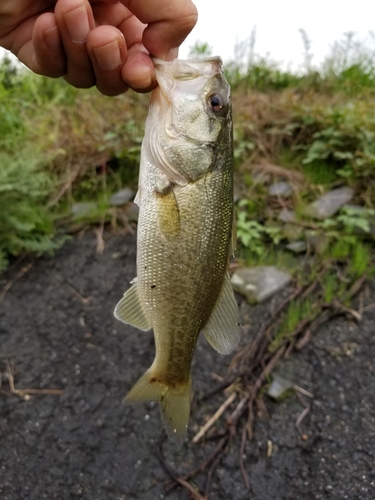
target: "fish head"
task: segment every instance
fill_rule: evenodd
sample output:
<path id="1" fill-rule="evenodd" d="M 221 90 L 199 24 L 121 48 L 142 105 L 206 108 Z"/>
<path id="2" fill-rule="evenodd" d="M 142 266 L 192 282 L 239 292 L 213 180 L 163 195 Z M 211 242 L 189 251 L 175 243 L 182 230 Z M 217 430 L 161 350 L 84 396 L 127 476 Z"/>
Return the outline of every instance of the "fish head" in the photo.
<path id="1" fill-rule="evenodd" d="M 154 59 L 157 80 L 159 85 L 152 94 L 147 129 L 153 131 L 149 138 L 149 145 L 161 168 L 172 183 L 183 184 L 197 180 L 217 166 L 217 159 L 220 149 L 224 147 L 231 149 L 231 140 L 232 128 L 230 87 L 224 76 L 221 58 L 215 57 L 201 60 L 176 60 L 169 62 Z"/>

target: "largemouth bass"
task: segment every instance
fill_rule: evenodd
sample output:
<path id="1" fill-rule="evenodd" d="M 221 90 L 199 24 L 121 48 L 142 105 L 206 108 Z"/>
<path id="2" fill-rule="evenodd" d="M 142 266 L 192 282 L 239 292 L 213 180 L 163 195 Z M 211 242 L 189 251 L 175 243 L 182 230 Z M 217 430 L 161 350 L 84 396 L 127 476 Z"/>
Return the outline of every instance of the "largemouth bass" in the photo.
<path id="1" fill-rule="evenodd" d="M 153 364 L 129 392 L 125 401 L 129 402 L 155 400 L 160 403 L 162 417 L 169 435 L 177 442 L 181 443 L 186 433 L 190 412 L 191 388 L 191 364 L 198 335 L 201 331 L 210 344 L 220 353 L 228 354 L 237 346 L 239 339 L 239 313 L 227 272 L 230 254 L 233 214 L 233 162 L 231 105 L 230 88 L 224 76 L 220 58 L 211 58 L 204 60 L 176 60 L 172 62 L 154 61 L 159 86 L 152 93 L 141 154 L 139 189 L 135 201 L 140 206 L 137 239 L 137 278 L 116 307 L 115 316 L 122 321 L 144 330 L 154 329 L 156 355 Z"/>

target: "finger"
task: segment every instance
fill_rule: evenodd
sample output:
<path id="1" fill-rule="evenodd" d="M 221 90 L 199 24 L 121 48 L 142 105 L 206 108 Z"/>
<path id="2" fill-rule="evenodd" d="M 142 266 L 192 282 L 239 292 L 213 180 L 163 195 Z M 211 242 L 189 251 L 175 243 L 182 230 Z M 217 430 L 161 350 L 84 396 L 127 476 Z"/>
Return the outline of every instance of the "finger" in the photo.
<path id="1" fill-rule="evenodd" d="M 172 2 L 165 2 L 145 0 L 121 0 L 121 3 L 127 7 L 139 20 L 148 25 L 144 31 L 142 40 L 145 47 L 152 55 L 163 59 L 167 59 L 170 51 L 179 46 L 190 32 L 195 25 L 197 20 L 197 11 L 195 5 L 189 0 L 175 0 Z"/>
<path id="2" fill-rule="evenodd" d="M 35 72 L 50 77 L 60 77 L 64 75 L 66 70 L 66 61 L 65 54 L 57 24 L 53 13 L 47 13 L 38 17 L 34 26 L 32 38 L 32 42 L 34 53 L 32 67 L 31 69 Z"/>
<path id="3" fill-rule="evenodd" d="M 134 90 L 141 92 L 147 92 L 153 89 L 156 85 L 156 81 L 154 65 L 142 43 L 142 38 L 145 25 L 138 20 L 132 13 L 119 2 L 115 5 L 109 5 L 102 2 L 93 8 L 93 10 L 97 24 L 103 24 L 107 30 L 109 25 L 116 26 L 123 35 L 126 42 L 127 52 L 122 54 L 122 60 L 125 64 L 121 71 L 122 79 Z"/>
<path id="4" fill-rule="evenodd" d="M 142 39 L 145 26 L 136 17 L 132 15 L 118 27 L 125 36 L 128 52 L 128 56 L 122 71 L 122 77 L 132 89 L 138 92 L 148 92 L 157 86 L 155 68 L 147 50 L 142 43 Z"/>
<path id="5" fill-rule="evenodd" d="M 16 55 L 19 60 L 34 72 L 43 75 L 51 77 L 58 77 L 63 75 L 65 71 L 65 57 L 53 13 L 45 13 L 36 18 L 34 17 L 28 18 L 6 35 L 1 38 L 1 45 L 12 51 Z"/>
<path id="6" fill-rule="evenodd" d="M 95 24 L 93 14 L 90 5 L 87 0 L 58 0 L 55 9 L 55 14 L 57 25 L 59 29 L 63 46 L 66 54 L 66 72 L 64 76 L 67 82 L 76 87 L 83 88 L 88 88 L 96 84 L 96 79 L 92 64 L 87 50 L 86 41 L 91 31 L 95 28 Z"/>
<path id="7" fill-rule="evenodd" d="M 157 84 L 154 65 L 146 49 L 141 45 L 134 45 L 128 52 L 128 57 L 122 69 L 122 79 L 135 91 L 143 93 L 148 92 L 155 88 Z"/>
<path id="8" fill-rule="evenodd" d="M 111 96 L 120 94 L 124 92 L 128 89 L 128 85 L 124 81 L 121 74 L 123 63 L 127 55 L 127 50 L 125 40 L 121 32 L 116 28 L 112 26 L 99 26 L 90 32 L 87 42 L 87 49 L 91 59 L 96 79 L 96 86 L 101 93 Z"/>

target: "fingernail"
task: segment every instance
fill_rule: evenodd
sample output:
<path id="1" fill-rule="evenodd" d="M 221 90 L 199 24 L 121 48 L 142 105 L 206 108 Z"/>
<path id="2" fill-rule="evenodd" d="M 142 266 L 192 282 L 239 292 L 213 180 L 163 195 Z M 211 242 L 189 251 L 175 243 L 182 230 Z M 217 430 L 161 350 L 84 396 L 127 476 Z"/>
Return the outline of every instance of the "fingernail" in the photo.
<path id="1" fill-rule="evenodd" d="M 121 66 L 121 59 L 120 48 L 118 42 L 114 41 L 104 46 L 95 48 L 93 49 L 99 68 L 104 71 L 112 71 Z"/>
<path id="2" fill-rule="evenodd" d="M 85 6 L 81 6 L 68 13 L 64 14 L 64 19 L 67 31 L 69 35 L 74 42 L 81 43 L 86 41 L 90 30 L 88 17 L 87 10 Z"/>
<path id="3" fill-rule="evenodd" d="M 60 36 L 57 28 L 55 27 L 54 27 L 44 31 L 43 35 L 47 46 L 50 50 L 57 51 L 61 49 L 62 47 Z"/>

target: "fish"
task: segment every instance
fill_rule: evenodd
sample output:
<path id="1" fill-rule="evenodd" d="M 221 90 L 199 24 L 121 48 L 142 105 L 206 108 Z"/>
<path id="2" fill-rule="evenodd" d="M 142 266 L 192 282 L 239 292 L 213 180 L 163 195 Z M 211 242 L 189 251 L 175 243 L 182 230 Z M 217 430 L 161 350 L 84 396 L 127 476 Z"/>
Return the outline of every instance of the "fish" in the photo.
<path id="1" fill-rule="evenodd" d="M 180 446 L 186 435 L 190 414 L 191 392 L 191 364 L 198 336 L 201 331 L 213 348 L 223 354 L 228 354 L 237 347 L 240 336 L 239 312 L 228 274 L 228 269 L 235 238 L 234 232 L 232 111 L 230 87 L 224 76 L 222 61 L 218 56 L 206 59 L 165 61 L 154 59 L 158 87 L 152 92 L 142 145 L 138 189 L 135 201 L 140 207 L 137 231 L 137 277 L 116 306 L 114 314 L 117 319 L 145 331 L 153 329 L 155 340 L 155 358 L 151 366 L 132 388 L 125 398 L 126 403 L 155 400 L 160 404 L 161 414 L 167 433 Z"/>

